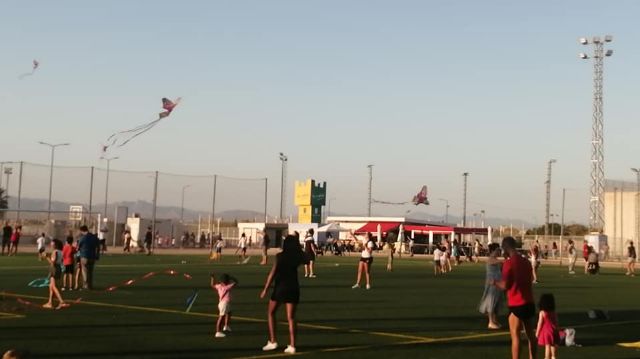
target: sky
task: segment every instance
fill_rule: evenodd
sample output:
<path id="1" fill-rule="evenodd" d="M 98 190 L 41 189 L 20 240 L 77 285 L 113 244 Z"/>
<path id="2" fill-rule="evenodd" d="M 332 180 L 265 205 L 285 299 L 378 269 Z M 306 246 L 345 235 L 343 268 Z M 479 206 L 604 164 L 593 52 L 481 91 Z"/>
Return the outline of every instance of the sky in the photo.
<path id="1" fill-rule="evenodd" d="M 363 214 L 367 206 L 368 164 L 374 164 L 373 198 L 397 202 L 410 200 L 423 184 L 428 185 L 432 205 L 419 210 L 433 215 L 442 215 L 446 198 L 453 216 L 462 213 L 462 172 L 469 172 L 468 213 L 486 210 L 487 216 L 542 223 L 544 216 L 546 162 L 554 157 L 551 212 L 560 213 L 561 188 L 567 188 L 566 220 L 588 222 L 592 96 L 592 63 L 578 59 L 578 53 L 592 50 L 579 45 L 578 37 L 612 34 L 614 55 L 605 62 L 605 165 L 607 178 L 634 180 L 629 167 L 640 166 L 634 158 L 640 149 L 634 100 L 640 77 L 640 29 L 637 25 L 640 3 L 636 1 L 341 1 L 60 1 L 2 1 L 0 16 L 0 122 L 3 135 L 0 144 L 0 161 L 49 162 L 49 151 L 36 141 L 69 142 L 73 145 L 56 152 L 56 164 L 67 166 L 105 166 L 98 149 L 110 134 L 154 119 L 160 109 L 160 97 L 184 97 L 173 115 L 114 154 L 121 158 L 111 164 L 115 169 L 269 178 L 269 214 L 278 213 L 280 182 L 279 151 L 288 155 L 288 213 L 293 213 L 293 181 L 309 178 L 327 182 L 332 213 Z M 400 215 L 412 207 L 374 205 L 374 215 Z M 18 75 L 29 70 L 34 58 L 42 64 L 34 76 L 18 81 Z M 210 196 L 194 193 L 187 206 L 206 208 L 198 199 Z M 55 190 L 56 199 L 63 200 L 73 189 Z"/>

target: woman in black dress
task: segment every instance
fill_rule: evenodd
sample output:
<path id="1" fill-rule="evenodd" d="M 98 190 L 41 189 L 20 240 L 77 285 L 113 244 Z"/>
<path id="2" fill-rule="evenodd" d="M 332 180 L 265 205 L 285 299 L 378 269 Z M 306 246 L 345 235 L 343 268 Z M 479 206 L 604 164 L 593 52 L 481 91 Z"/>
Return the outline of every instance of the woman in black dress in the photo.
<path id="1" fill-rule="evenodd" d="M 283 245 L 283 251 L 276 255 L 276 260 L 268 276 L 263 290 L 260 295 L 261 299 L 265 297 L 269 288 L 273 282 L 275 282 L 273 291 L 268 306 L 268 319 L 269 339 L 267 343 L 263 348 L 263 351 L 269 351 L 277 349 L 278 345 L 276 339 L 275 330 L 276 322 L 275 315 L 278 308 L 282 303 L 286 304 L 287 317 L 289 326 L 290 345 L 285 349 L 285 353 L 292 354 L 296 352 L 295 344 L 296 328 L 295 315 L 300 296 L 297 268 L 301 265 L 308 263 L 300 245 L 299 240 L 296 236 L 288 235 L 285 239 Z"/>

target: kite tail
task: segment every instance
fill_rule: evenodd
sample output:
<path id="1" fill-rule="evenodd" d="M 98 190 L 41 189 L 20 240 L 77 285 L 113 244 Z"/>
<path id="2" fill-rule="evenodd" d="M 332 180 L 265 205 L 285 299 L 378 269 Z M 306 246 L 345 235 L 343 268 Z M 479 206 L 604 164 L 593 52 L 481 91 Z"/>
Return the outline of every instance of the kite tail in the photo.
<path id="1" fill-rule="evenodd" d="M 374 203 L 390 205 L 405 205 L 410 203 L 412 202 L 393 202 L 381 201 L 373 199 L 372 200 L 373 204 Z"/>
<path id="2" fill-rule="evenodd" d="M 35 71 L 32 71 L 28 73 L 24 73 L 18 76 L 19 79 L 21 80 L 25 78 L 33 75 Z"/>

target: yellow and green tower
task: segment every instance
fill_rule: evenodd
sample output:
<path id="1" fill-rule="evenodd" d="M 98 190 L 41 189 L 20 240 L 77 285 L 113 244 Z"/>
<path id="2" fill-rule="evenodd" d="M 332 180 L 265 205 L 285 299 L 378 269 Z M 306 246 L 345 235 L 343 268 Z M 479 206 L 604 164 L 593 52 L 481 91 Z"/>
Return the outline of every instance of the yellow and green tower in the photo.
<path id="1" fill-rule="evenodd" d="M 298 208 L 298 223 L 321 223 L 322 219 L 322 206 L 324 206 L 326 201 L 326 182 L 318 183 L 314 180 L 308 179 L 305 181 L 295 181 L 295 204 Z"/>

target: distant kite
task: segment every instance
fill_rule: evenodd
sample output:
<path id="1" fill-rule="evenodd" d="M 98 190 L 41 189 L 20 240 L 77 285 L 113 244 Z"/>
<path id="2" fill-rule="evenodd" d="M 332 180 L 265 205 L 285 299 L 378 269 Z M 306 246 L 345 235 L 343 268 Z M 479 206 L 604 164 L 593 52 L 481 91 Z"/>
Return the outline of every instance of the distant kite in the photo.
<path id="1" fill-rule="evenodd" d="M 39 63 L 38 61 L 34 59 L 32 63 L 32 70 L 29 72 L 21 74 L 18 78 L 20 79 L 24 79 L 25 78 L 33 75 L 38 68 L 39 67 Z"/>
<path id="2" fill-rule="evenodd" d="M 162 98 L 162 107 L 166 111 L 160 112 L 157 119 L 128 130 L 117 132 L 113 134 L 107 139 L 106 144 L 102 146 L 102 152 L 105 153 L 109 148 L 114 146 L 119 148 L 125 145 L 136 137 L 146 132 L 155 126 L 163 119 L 169 116 L 175 108 L 180 103 L 181 99 L 180 97 L 173 101 L 166 98 Z"/>
<path id="3" fill-rule="evenodd" d="M 420 192 L 415 195 L 411 201 L 399 202 L 393 202 L 381 201 L 373 199 L 372 202 L 375 203 L 389 205 L 402 205 L 411 204 L 409 203 L 416 205 L 416 206 L 420 204 L 429 205 L 429 203 L 427 195 L 427 186 L 425 185 L 421 188 Z"/>
<path id="4" fill-rule="evenodd" d="M 414 196 L 412 201 L 415 206 L 416 204 L 416 206 L 420 204 L 429 205 L 429 202 L 427 196 L 427 187 L 425 184 L 421 189 L 419 193 Z"/>

